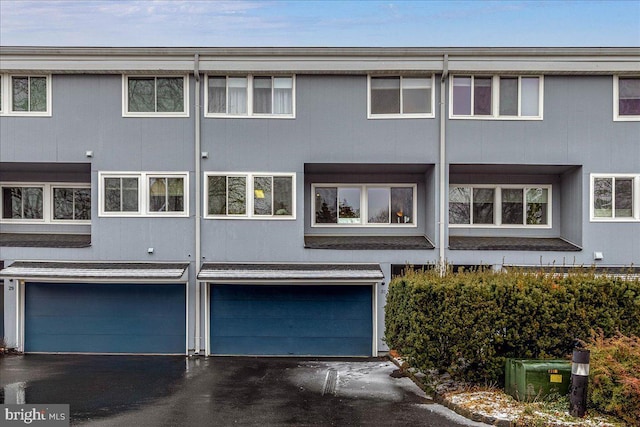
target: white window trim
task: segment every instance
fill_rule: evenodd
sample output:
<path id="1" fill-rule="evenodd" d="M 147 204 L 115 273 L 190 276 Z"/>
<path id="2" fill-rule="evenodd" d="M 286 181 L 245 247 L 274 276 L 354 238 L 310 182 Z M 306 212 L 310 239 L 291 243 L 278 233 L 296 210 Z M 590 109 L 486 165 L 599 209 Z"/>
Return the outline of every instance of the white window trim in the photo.
<path id="1" fill-rule="evenodd" d="M 52 117 L 52 79 L 51 74 L 28 73 L 22 73 L 0 74 L 1 79 L 0 86 L 2 93 L 2 101 L 0 104 L 0 116 L 31 117 Z M 47 100 L 46 111 L 39 112 L 37 111 L 13 111 L 12 108 L 13 102 L 12 77 L 46 77 L 46 96 Z"/>
<path id="2" fill-rule="evenodd" d="M 388 75 L 374 75 L 367 75 L 367 119 L 400 119 L 423 118 L 435 118 L 435 77 L 432 73 L 430 76 L 425 75 L 423 78 L 430 78 L 431 82 L 430 113 L 409 113 L 387 114 L 373 114 L 371 111 L 371 79 L 378 77 L 400 77 L 400 107 L 402 110 L 403 102 L 403 86 L 402 84 L 404 77 L 421 77 L 419 76 Z"/>
<path id="3" fill-rule="evenodd" d="M 86 225 L 91 224 L 91 220 L 66 220 L 54 219 L 54 201 L 53 190 L 56 188 L 68 188 L 91 189 L 90 184 L 57 182 L 53 183 L 31 182 L 2 182 L 0 185 L 0 195 L 2 188 L 9 187 L 29 187 L 42 188 L 43 192 L 43 219 L 18 219 L 2 218 L 2 215 L 0 214 L 0 223 L 13 224 L 57 224 Z M 0 213 L 2 212 L 2 205 L 3 201 L 0 197 Z"/>
<path id="4" fill-rule="evenodd" d="M 613 121 L 640 121 L 640 115 L 619 115 L 619 76 L 614 74 L 613 79 Z M 640 76 L 624 76 L 622 77 L 628 77 L 640 79 Z"/>
<path id="5" fill-rule="evenodd" d="M 453 74 L 449 76 L 449 119 L 458 120 L 458 119 L 467 120 L 484 120 L 527 121 L 539 121 L 544 119 L 544 75 L 514 75 L 514 76 L 502 74 L 498 75 L 468 74 L 462 74 Z M 499 115 L 500 77 L 518 77 L 518 116 Z M 470 77 L 472 82 L 471 91 L 471 115 L 454 115 L 453 110 L 453 82 L 455 77 Z M 492 97 L 491 101 L 492 115 L 473 115 L 474 89 L 474 81 L 475 77 L 492 78 Z M 538 101 L 539 115 L 535 116 L 521 116 L 521 84 L 522 78 L 538 78 L 539 82 Z"/>
<path id="6" fill-rule="evenodd" d="M 204 176 L 203 207 L 204 211 L 202 217 L 206 219 L 216 219 L 231 220 L 235 219 L 246 220 L 296 220 L 296 173 L 268 172 L 205 172 Z M 292 181 L 292 215 L 260 215 L 254 214 L 254 177 L 290 177 Z M 246 179 L 246 193 L 245 197 L 246 203 L 246 214 L 232 214 L 216 215 L 208 213 L 208 206 L 209 178 L 211 176 L 242 177 Z"/>
<path id="7" fill-rule="evenodd" d="M 590 176 L 590 186 L 589 191 L 590 195 L 589 202 L 590 222 L 640 222 L 640 174 L 635 174 L 613 173 L 609 174 L 603 173 L 592 173 Z M 594 196 L 594 182 L 596 178 L 629 178 L 633 180 L 632 190 L 633 204 L 633 217 L 595 217 Z M 615 185 L 612 191 L 612 210 L 615 210 Z"/>
<path id="8" fill-rule="evenodd" d="M 222 74 L 208 73 L 205 77 L 204 106 L 204 117 L 209 118 L 224 118 L 241 119 L 256 118 L 279 119 L 296 119 L 296 74 L 287 75 L 271 74 L 267 73 L 263 74 Z M 273 78 L 282 77 L 290 77 L 292 80 L 292 114 L 277 114 L 253 113 L 253 81 L 254 77 L 271 77 L 273 83 Z M 224 77 L 227 79 L 226 86 L 228 92 L 228 79 L 235 77 L 247 78 L 247 114 L 209 113 L 209 98 L 208 94 L 209 86 L 208 81 L 210 77 Z M 272 84 L 272 91 L 274 89 Z"/>
<path id="9" fill-rule="evenodd" d="M 145 117 L 189 117 L 189 75 L 164 75 L 166 74 L 150 75 L 146 74 L 142 75 L 136 75 L 122 74 L 122 117 L 136 117 L 140 118 Z M 128 112 L 128 82 L 130 77 L 135 78 L 183 78 L 183 103 L 184 111 L 180 112 Z M 154 83 L 154 90 L 157 90 L 157 85 Z"/>
<path id="10" fill-rule="evenodd" d="M 98 201 L 99 205 L 98 214 L 99 217 L 189 217 L 189 172 L 139 172 L 123 171 L 124 172 L 111 171 L 107 172 L 98 172 L 98 183 L 99 193 Z M 152 212 L 148 211 L 148 188 L 149 178 L 160 178 L 158 177 L 171 178 L 176 177 L 184 179 L 184 211 L 180 212 Z M 108 212 L 104 210 L 105 193 L 104 178 L 138 178 L 138 211 L 116 212 Z"/>
<path id="11" fill-rule="evenodd" d="M 553 207 L 552 185 L 546 184 L 464 184 L 450 184 L 449 188 L 455 187 L 458 188 L 485 188 L 494 189 L 494 224 L 473 224 L 473 193 L 471 190 L 471 199 L 470 224 L 454 224 L 448 223 L 448 228 L 466 228 L 517 229 L 552 229 Z M 547 220 L 547 224 L 502 224 L 502 204 L 501 189 L 523 189 L 523 196 L 526 197 L 526 189 L 540 188 L 547 189 L 548 205 Z M 526 199 L 523 198 L 523 204 L 526 213 Z M 448 216 L 449 202 L 447 196 L 447 218 Z"/>
<path id="12" fill-rule="evenodd" d="M 311 213 L 311 227 L 324 228 L 342 228 L 346 227 L 369 228 L 416 228 L 418 225 L 417 184 L 413 183 L 380 183 L 372 184 L 346 183 L 316 183 L 311 185 Z M 375 223 L 367 223 L 368 216 L 367 189 L 372 188 L 391 188 L 393 187 L 408 187 L 413 189 L 413 213 L 414 219 L 413 223 L 389 223 L 385 224 Z M 360 188 L 360 209 L 361 223 L 337 223 L 333 224 L 321 223 L 316 223 L 315 216 L 316 211 L 315 200 L 315 194 L 316 188 L 327 188 L 325 187 L 352 188 Z"/>

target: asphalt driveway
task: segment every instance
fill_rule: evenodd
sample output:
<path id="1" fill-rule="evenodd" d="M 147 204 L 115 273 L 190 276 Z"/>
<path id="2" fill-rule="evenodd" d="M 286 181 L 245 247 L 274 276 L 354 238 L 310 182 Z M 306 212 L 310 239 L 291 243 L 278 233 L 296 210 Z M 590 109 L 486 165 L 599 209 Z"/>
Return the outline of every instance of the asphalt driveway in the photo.
<path id="1" fill-rule="evenodd" d="M 239 425 L 274 426 L 357 426 L 362 425 L 485 426 L 460 417 L 442 406 L 432 403 L 424 393 L 407 378 L 393 378 L 390 374 L 397 368 L 391 362 L 381 359 L 226 358 L 59 355 L 29 355 L 0 357 L 0 403 L 70 403 L 72 425 L 93 426 L 177 426 L 206 425 L 216 426 Z"/>

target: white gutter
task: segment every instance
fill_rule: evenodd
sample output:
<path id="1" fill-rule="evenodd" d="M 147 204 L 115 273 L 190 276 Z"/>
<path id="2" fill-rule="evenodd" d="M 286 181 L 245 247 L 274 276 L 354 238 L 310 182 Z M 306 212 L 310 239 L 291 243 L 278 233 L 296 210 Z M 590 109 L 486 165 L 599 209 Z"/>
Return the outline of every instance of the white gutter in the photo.
<path id="1" fill-rule="evenodd" d="M 194 340 L 194 354 L 199 354 L 201 347 L 201 318 L 201 288 L 201 283 L 197 277 L 200 268 L 201 254 L 201 161 L 200 115 L 201 117 L 200 104 L 200 83 L 199 60 L 199 55 L 197 52 L 194 56 L 195 102 L 194 114 L 195 116 L 195 178 L 195 253 L 194 265 L 196 270 L 194 273 L 195 281 L 195 309 Z"/>
<path id="2" fill-rule="evenodd" d="M 446 194 L 447 185 L 446 176 L 446 134 L 445 130 L 446 120 L 446 80 L 448 76 L 448 54 L 444 54 L 443 59 L 443 68 L 440 86 L 440 146 L 439 151 L 440 155 L 439 164 L 439 245 L 439 263 L 440 273 L 443 275 L 446 270 L 446 254 L 445 250 L 446 242 L 445 234 L 446 230 L 446 226 L 445 219 L 446 215 L 445 204 L 447 199 Z"/>

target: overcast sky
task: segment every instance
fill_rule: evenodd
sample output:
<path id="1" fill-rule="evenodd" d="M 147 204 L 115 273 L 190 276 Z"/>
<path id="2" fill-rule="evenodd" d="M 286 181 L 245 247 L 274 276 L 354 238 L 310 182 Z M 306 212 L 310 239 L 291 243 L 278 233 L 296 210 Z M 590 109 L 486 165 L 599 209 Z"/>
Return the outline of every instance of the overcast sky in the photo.
<path id="1" fill-rule="evenodd" d="M 640 46 L 640 0 L 576 1 L 555 0 L 551 1 L 393 1 L 362 0 L 358 1 L 206 0 L 0 0 L 0 45 L 69 46 L 326 46 L 405 46 L 450 47 L 457 46 L 582 46 L 605 47 Z"/>

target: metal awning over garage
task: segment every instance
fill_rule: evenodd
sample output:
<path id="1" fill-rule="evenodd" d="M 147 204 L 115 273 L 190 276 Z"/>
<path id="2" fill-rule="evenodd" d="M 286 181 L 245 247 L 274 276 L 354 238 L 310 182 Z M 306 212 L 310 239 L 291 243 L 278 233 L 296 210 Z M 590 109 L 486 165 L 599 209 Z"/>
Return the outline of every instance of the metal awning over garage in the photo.
<path id="1" fill-rule="evenodd" d="M 315 281 L 330 282 L 375 282 L 383 280 L 384 276 L 379 264 L 348 264 L 284 263 L 204 263 L 198 275 L 198 279 L 214 283 L 247 282 L 251 283 L 264 282 L 311 282 Z"/>
<path id="2" fill-rule="evenodd" d="M 178 282 L 187 281 L 184 277 L 189 263 L 147 263 L 125 262 L 54 262 L 32 261 L 17 261 L 0 271 L 0 277 L 10 277 L 31 280 L 60 280 L 71 281 L 84 280 L 99 281 L 103 280 L 114 281 L 165 281 Z"/>

